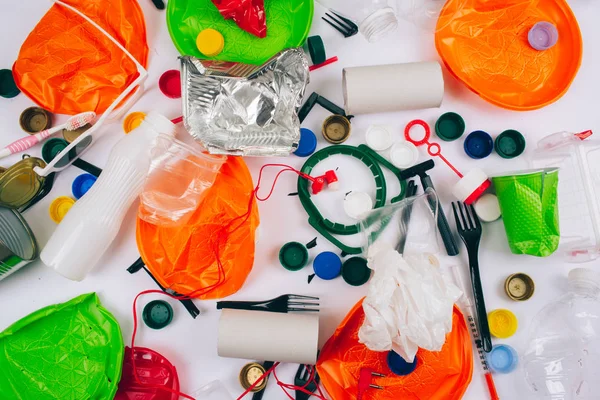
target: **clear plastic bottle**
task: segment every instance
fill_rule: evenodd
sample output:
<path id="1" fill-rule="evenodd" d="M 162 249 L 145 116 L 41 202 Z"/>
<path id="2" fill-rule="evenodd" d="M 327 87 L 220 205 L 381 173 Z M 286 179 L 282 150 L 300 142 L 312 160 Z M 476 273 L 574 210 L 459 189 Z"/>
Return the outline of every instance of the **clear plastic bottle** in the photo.
<path id="1" fill-rule="evenodd" d="M 534 319 L 527 350 L 523 358 L 523 365 L 525 378 L 536 397 L 527 396 L 523 398 L 550 400 L 590 400 L 600 398 L 600 380 L 596 377 L 600 369 L 600 274 L 586 268 L 577 268 L 569 272 L 569 288 L 567 293 L 544 308 Z"/>
<path id="2" fill-rule="evenodd" d="M 370 42 L 374 42 L 397 28 L 398 22 L 394 9 L 390 5 L 388 0 L 317 0 L 321 5 L 357 22 L 360 31 L 366 38 Z"/>

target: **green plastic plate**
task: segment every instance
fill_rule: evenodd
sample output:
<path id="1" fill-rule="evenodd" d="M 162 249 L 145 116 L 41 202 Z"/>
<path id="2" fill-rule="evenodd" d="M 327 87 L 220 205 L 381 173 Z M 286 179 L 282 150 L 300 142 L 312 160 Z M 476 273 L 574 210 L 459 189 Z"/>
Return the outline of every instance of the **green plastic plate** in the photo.
<path id="1" fill-rule="evenodd" d="M 212 28 L 220 32 L 224 37 L 225 44 L 222 53 L 211 59 L 260 65 L 269 60 L 272 56 L 285 49 L 300 46 L 305 42 L 311 26 L 314 9 L 314 0 L 264 0 L 267 26 L 267 36 L 261 39 L 242 30 L 231 20 L 225 20 L 221 15 L 211 0 L 169 0 L 167 14 L 167 24 L 172 39 L 177 49 L 181 54 L 204 58 L 197 48 L 196 43 L 197 36 L 203 29 Z"/>
<path id="2" fill-rule="evenodd" d="M 24 399 L 47 400 L 53 399 L 68 400 L 112 400 L 116 393 L 121 375 L 124 352 L 124 343 L 118 323 L 112 315 L 101 306 L 95 293 L 79 296 L 65 303 L 43 308 L 25 317 L 12 325 L 0 334 L 0 400 Z"/>

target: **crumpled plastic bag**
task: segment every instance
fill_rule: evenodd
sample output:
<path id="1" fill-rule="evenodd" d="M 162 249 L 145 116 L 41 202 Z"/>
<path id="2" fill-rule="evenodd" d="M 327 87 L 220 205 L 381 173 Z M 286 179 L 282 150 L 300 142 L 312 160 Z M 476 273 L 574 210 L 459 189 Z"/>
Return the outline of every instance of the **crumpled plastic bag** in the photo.
<path id="1" fill-rule="evenodd" d="M 221 14 L 226 19 L 231 19 L 243 30 L 260 38 L 264 38 L 267 34 L 266 19 L 264 0 L 212 0 L 212 2 L 217 8 Z"/>
<path id="2" fill-rule="evenodd" d="M 375 243 L 379 248 L 371 252 L 372 256 L 368 261 L 368 266 L 375 271 L 371 279 L 368 294 L 363 303 L 365 319 L 358 333 L 359 341 L 364 344 L 371 350 L 380 352 L 393 350 L 407 361 L 412 363 L 419 348 L 434 351 L 440 351 L 446 340 L 446 336 L 452 329 L 453 304 L 462 294 L 461 290 L 452 283 L 445 279 L 439 267 L 439 261 L 431 254 L 412 255 L 403 257 L 389 245 L 382 243 Z"/>

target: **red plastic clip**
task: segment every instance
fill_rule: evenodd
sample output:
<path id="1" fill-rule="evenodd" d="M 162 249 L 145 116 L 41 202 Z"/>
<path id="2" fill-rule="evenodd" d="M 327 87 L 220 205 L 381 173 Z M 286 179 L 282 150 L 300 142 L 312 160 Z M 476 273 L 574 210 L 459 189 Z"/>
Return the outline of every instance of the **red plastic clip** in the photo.
<path id="1" fill-rule="evenodd" d="M 381 390 L 385 388 L 378 385 L 372 384 L 373 376 L 380 377 L 385 377 L 385 375 L 377 372 L 370 368 L 361 368 L 358 383 L 358 391 L 357 400 L 362 400 L 362 397 L 366 391 L 370 388 Z"/>
<path id="2" fill-rule="evenodd" d="M 337 176 L 333 170 L 327 170 L 324 175 L 312 178 L 312 190 L 313 194 L 317 194 L 323 190 L 326 184 L 333 190 L 337 190 L 339 185 L 338 184 L 338 180 Z"/>

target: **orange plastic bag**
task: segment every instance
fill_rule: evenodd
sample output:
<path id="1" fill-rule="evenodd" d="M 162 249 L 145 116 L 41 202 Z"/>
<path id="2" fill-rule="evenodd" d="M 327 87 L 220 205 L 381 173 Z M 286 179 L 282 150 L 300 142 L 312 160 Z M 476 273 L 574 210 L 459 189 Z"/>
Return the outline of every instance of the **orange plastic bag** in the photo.
<path id="1" fill-rule="evenodd" d="M 149 270 L 163 287 L 171 289 L 180 294 L 205 299 L 221 298 L 232 294 L 241 288 L 253 266 L 255 247 L 255 231 L 259 223 L 258 208 L 255 201 L 250 202 L 253 195 L 253 180 L 242 157 L 229 157 L 219 172 L 214 183 L 207 191 L 199 206 L 186 224 L 178 227 L 159 227 L 137 218 L 137 244 L 142 258 Z M 220 268 L 216 256 L 217 250 L 222 269 Z"/>
<path id="2" fill-rule="evenodd" d="M 361 299 L 351 310 L 321 351 L 317 365 L 317 371 L 326 390 L 334 400 L 357 400 L 358 377 L 362 368 L 371 368 L 375 371 L 385 374 L 384 378 L 375 378 L 374 384 L 382 386 L 383 390 L 368 389 L 365 393 L 362 400 L 457 400 L 461 399 L 471 381 L 473 369 L 473 354 L 468 329 L 463 316 L 458 308 L 454 308 L 452 332 L 447 335 L 445 344 L 440 352 L 432 352 L 420 349 L 417 353 L 418 364 L 414 372 L 404 377 L 393 375 L 386 363 L 387 352 L 372 352 L 358 341 L 358 331 L 364 319 Z"/>
<path id="3" fill-rule="evenodd" d="M 91 24 L 72 11 L 55 3 L 39 22 L 22 45 L 18 58 L 13 67 L 13 72 L 18 88 L 41 107 L 54 113 L 67 114 L 71 115 L 87 111 L 94 111 L 99 114 L 103 113 L 111 104 L 138 76 L 137 68 L 127 55 Z M 65 3 L 76 8 L 99 25 L 129 51 L 142 66 L 147 67 L 148 49 L 145 24 L 142 10 L 136 0 L 64 0 Z"/>
<path id="4" fill-rule="evenodd" d="M 514 110 L 534 110 L 553 103 L 566 93 L 577 73 L 582 59 L 582 39 L 577 21 L 565 0 L 449 0 L 442 10 L 437 24 L 435 42 L 438 53 L 449 70 L 471 90 L 486 100 L 501 107 Z M 534 50 L 528 43 L 528 32 L 533 25 L 541 21 L 549 21 L 557 27 L 559 38 L 555 46 L 545 51 Z"/>

